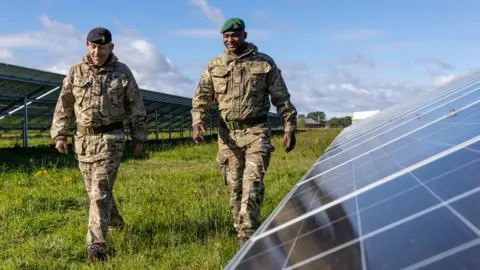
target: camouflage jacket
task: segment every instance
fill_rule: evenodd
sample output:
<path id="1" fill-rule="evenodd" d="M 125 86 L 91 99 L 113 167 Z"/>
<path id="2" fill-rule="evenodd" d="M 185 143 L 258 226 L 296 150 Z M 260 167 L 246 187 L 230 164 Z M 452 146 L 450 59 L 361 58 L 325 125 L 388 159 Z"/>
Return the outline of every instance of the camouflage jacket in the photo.
<path id="1" fill-rule="evenodd" d="M 115 122 L 122 122 L 125 118 L 126 113 L 131 113 L 130 127 L 133 140 L 145 141 L 147 137 L 147 117 L 143 101 L 136 81 L 130 69 L 123 63 L 118 61 L 118 58 L 112 53 L 111 57 L 103 67 L 98 68 L 92 65 L 88 54 L 83 57 L 83 60 L 73 65 L 64 79 L 62 88 L 59 95 L 54 114 L 51 130 L 51 135 L 54 140 L 67 139 L 70 124 L 74 114 L 77 125 L 85 127 L 98 127 L 108 125 Z"/>
<path id="2" fill-rule="evenodd" d="M 273 59 L 264 53 L 260 53 L 255 45 L 248 42 L 245 53 L 237 58 L 229 54 L 227 50 L 223 54 L 212 59 L 203 73 L 194 95 L 192 103 L 192 124 L 205 123 L 207 119 L 209 110 L 214 102 L 218 107 L 222 118 L 226 121 L 238 121 L 267 115 L 270 109 L 270 96 L 272 104 L 277 108 L 277 112 L 282 116 L 285 131 L 296 130 L 296 109 L 290 100 L 290 95 L 280 71 Z"/>

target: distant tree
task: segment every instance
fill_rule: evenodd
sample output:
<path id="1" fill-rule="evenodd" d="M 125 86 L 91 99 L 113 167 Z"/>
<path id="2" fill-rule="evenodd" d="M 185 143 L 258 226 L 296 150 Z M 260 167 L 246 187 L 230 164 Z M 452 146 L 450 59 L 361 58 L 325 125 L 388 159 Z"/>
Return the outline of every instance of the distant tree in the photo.
<path id="1" fill-rule="evenodd" d="M 311 112 L 307 114 L 307 118 L 309 118 L 315 120 L 317 122 L 322 125 L 325 125 L 326 121 L 326 114 L 322 111 L 318 111 L 314 112 Z"/>
<path id="2" fill-rule="evenodd" d="M 347 117 L 339 117 L 341 118 L 334 117 L 327 121 L 327 125 L 332 128 L 344 128 L 350 125 L 351 125 L 352 121 L 350 120 L 353 119 L 349 116 L 345 116 Z"/>
<path id="3" fill-rule="evenodd" d="M 347 116 L 342 118 L 341 117 L 342 121 L 343 127 L 346 127 L 351 125 L 352 123 L 352 118 L 351 116 Z"/>
<path id="4" fill-rule="evenodd" d="M 298 118 L 305 118 L 305 115 L 304 114 L 300 114 L 299 113 Z"/>
<path id="5" fill-rule="evenodd" d="M 339 119 L 337 117 L 333 117 L 331 118 L 327 121 L 327 125 L 331 128 L 338 128 L 339 126 Z"/>

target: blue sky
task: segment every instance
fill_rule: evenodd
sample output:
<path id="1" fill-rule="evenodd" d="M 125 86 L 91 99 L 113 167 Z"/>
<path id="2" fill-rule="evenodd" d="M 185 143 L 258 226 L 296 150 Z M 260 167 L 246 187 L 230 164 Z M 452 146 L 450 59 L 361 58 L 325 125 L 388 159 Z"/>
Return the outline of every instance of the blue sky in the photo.
<path id="1" fill-rule="evenodd" d="M 211 58 L 222 53 L 223 47 L 219 30 L 224 20 L 230 17 L 240 17 L 245 20 L 250 41 L 256 44 L 260 50 L 272 56 L 284 73 L 294 101 L 300 112 L 323 110 L 330 116 L 349 114 L 353 111 L 383 109 L 446 79 L 451 79 L 479 66 L 480 40 L 477 27 L 480 2 L 471 0 L 461 1 L 444 0 L 366 1 L 270 0 L 257 1 L 247 0 L 236 6 L 229 1 L 212 0 L 132 1 L 118 5 L 119 1 L 4 0 L 2 4 L 2 15 L 0 19 L 0 61 L 61 72 L 80 58 L 85 51 L 82 43 L 87 32 L 93 27 L 102 26 L 112 29 L 117 55 L 138 72 L 140 84 L 145 88 L 187 96 L 192 95 L 201 72 Z"/>

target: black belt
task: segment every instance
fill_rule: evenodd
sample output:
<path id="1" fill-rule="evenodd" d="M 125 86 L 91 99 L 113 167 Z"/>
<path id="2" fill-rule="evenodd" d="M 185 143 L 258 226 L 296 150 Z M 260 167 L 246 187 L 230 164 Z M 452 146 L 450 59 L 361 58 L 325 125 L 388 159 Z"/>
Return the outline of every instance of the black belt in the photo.
<path id="1" fill-rule="evenodd" d="M 113 123 L 108 125 L 97 127 L 86 127 L 78 125 L 77 126 L 77 131 L 81 134 L 91 135 L 95 135 L 119 129 L 123 129 L 123 122 L 115 122 Z"/>
<path id="2" fill-rule="evenodd" d="M 224 119 L 220 118 L 219 119 L 219 123 L 221 128 L 227 128 L 231 130 L 239 130 L 243 129 L 250 128 L 256 125 L 268 122 L 268 115 L 264 115 L 259 117 L 236 121 L 225 121 Z"/>

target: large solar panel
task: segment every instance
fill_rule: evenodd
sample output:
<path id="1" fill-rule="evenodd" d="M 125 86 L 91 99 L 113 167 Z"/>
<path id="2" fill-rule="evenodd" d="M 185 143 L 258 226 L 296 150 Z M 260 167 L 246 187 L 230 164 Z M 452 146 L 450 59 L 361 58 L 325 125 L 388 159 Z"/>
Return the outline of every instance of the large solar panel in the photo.
<path id="1" fill-rule="evenodd" d="M 227 265 L 227 269 L 417 269 L 480 269 L 480 137 L 480 71 L 476 71 L 436 89 L 430 90 L 405 102 L 389 108 L 344 130 L 296 185 L 250 239 Z"/>

